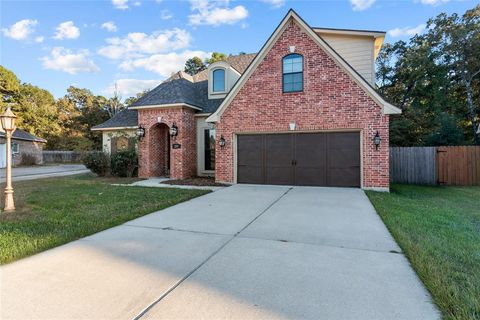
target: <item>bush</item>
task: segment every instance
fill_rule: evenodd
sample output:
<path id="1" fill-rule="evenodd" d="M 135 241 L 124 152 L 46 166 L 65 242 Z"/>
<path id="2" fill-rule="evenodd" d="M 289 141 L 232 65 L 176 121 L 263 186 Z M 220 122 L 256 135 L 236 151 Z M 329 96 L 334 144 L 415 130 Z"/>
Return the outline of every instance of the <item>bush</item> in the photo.
<path id="1" fill-rule="evenodd" d="M 83 162 L 86 167 L 99 176 L 106 176 L 110 174 L 110 157 L 107 153 L 101 152 L 92 152 L 86 154 L 83 158 Z"/>
<path id="2" fill-rule="evenodd" d="M 21 160 L 20 164 L 26 166 L 36 165 L 38 164 L 38 160 L 36 156 L 32 154 L 23 154 L 21 158 Z"/>
<path id="3" fill-rule="evenodd" d="M 138 158 L 137 154 L 135 150 L 127 150 L 125 151 L 119 151 L 113 155 L 112 154 L 111 161 L 111 169 L 112 175 L 123 177 L 132 177 L 138 175 Z"/>

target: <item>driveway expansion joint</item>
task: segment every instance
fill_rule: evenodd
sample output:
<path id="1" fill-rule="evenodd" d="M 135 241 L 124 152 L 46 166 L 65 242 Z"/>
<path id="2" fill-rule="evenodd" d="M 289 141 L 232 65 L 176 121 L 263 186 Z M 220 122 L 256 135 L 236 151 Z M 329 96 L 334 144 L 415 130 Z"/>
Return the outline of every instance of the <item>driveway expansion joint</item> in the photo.
<path id="1" fill-rule="evenodd" d="M 186 275 L 164 292 L 159 298 L 154 301 L 141 311 L 138 315 L 133 318 L 133 320 L 138 320 L 148 313 L 149 309 L 150 310 L 160 302 L 167 296 L 205 264 L 219 252 L 224 248 L 243 231 L 254 222 L 274 205 L 290 191 L 294 188 L 290 187 L 263 210 L 254 218 L 241 229 L 232 236 L 223 244 L 203 261 L 192 270 Z M 170 228 L 163 228 L 167 230 L 173 230 Z"/>

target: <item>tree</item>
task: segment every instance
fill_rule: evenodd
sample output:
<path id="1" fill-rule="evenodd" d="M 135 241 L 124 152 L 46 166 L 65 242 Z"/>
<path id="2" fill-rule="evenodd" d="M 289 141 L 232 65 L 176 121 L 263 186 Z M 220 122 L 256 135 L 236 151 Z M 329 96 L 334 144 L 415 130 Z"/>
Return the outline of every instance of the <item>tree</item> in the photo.
<path id="1" fill-rule="evenodd" d="M 411 38 L 408 42 L 400 41 L 393 44 L 386 44 L 382 49 L 377 60 L 377 79 L 378 91 L 388 100 L 402 109 L 402 115 L 391 117 L 390 136 L 392 145 L 408 146 L 432 144 L 451 143 L 445 134 L 438 134 L 442 129 L 445 133 L 450 130 L 452 121 L 456 121 L 456 128 L 462 131 L 464 138 L 455 141 L 478 143 L 478 138 L 473 133 L 479 118 L 480 90 L 480 80 L 478 74 L 480 67 L 478 40 L 480 36 L 479 13 L 480 5 L 475 8 L 468 11 L 460 18 L 455 14 L 451 16 L 442 14 L 428 21 L 426 32 Z M 468 45 L 461 38 L 469 39 Z"/>
<path id="2" fill-rule="evenodd" d="M 18 94 L 20 87 L 20 82 L 14 73 L 0 65 L 0 106 L 3 107 L 8 103 L 11 103 Z"/>
<path id="3" fill-rule="evenodd" d="M 151 90 L 146 90 L 140 93 L 137 93 L 136 96 L 128 97 L 130 98 L 125 99 L 125 103 L 124 101 L 125 106 L 129 107 L 130 106 L 143 96 Z"/>
<path id="4" fill-rule="evenodd" d="M 106 105 L 106 110 L 111 118 L 117 114 L 118 113 L 125 109 L 125 105 L 121 102 L 121 97 L 118 92 L 117 82 L 116 84 L 115 82 L 115 87 L 113 95 L 108 101 Z"/>
<path id="5" fill-rule="evenodd" d="M 478 108 L 474 102 L 474 92 L 473 90 L 475 77 L 480 75 L 480 5 L 475 6 L 477 7 L 467 11 L 462 17 L 455 13 L 449 16 L 443 13 L 428 21 L 428 31 L 427 35 L 433 42 L 438 42 L 438 50 L 442 53 L 441 57 L 444 62 L 450 66 L 451 77 L 459 79 L 458 83 L 464 88 L 468 115 L 471 125 L 472 138 L 475 144 L 480 144 L 480 139 L 476 132 L 477 128 Z"/>
<path id="6" fill-rule="evenodd" d="M 205 64 L 209 65 L 213 63 L 218 61 L 222 61 L 226 60 L 227 56 L 226 54 L 217 52 L 213 52 L 210 58 L 208 58 L 205 60 Z"/>
<path id="7" fill-rule="evenodd" d="M 18 95 L 15 99 L 15 112 L 18 118 L 17 121 L 17 126 L 33 134 L 47 139 L 60 134 L 61 132 L 61 128 L 58 123 L 58 111 L 54 97 L 48 91 L 32 85 L 30 84 L 22 84 L 19 89 Z"/>
<path id="8" fill-rule="evenodd" d="M 206 66 L 199 57 L 196 56 L 186 61 L 184 71 L 192 76 L 206 69 Z"/>

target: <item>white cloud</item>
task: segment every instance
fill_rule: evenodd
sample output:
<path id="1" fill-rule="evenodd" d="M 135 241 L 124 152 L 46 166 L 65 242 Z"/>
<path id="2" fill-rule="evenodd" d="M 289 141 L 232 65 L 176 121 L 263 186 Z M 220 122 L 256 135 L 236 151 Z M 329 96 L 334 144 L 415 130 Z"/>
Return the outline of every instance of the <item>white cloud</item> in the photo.
<path id="1" fill-rule="evenodd" d="M 173 13 L 167 9 L 163 9 L 165 10 L 162 10 L 160 14 L 160 18 L 163 20 L 168 20 L 172 18 L 173 17 Z"/>
<path id="2" fill-rule="evenodd" d="M 17 40 L 23 40 L 28 38 L 28 36 L 34 32 L 34 27 L 38 24 L 37 20 L 24 19 L 19 21 L 7 28 L 2 29 L 3 34 L 7 37 Z"/>
<path id="3" fill-rule="evenodd" d="M 58 40 L 65 39 L 75 39 L 79 37 L 80 36 L 80 32 L 79 28 L 74 25 L 73 21 L 65 21 L 67 22 L 60 23 L 56 29 L 56 32 L 54 36 L 54 39 L 60 39 Z"/>
<path id="4" fill-rule="evenodd" d="M 100 48 L 98 51 L 99 54 L 113 60 L 119 59 L 134 58 L 142 57 L 146 54 L 154 54 L 183 49 L 187 48 L 190 44 L 191 40 L 191 35 L 186 31 L 175 27 L 174 29 L 162 31 L 157 31 L 149 35 L 142 33 L 129 33 L 125 38 L 110 38 L 106 40 L 108 45 Z"/>
<path id="5" fill-rule="evenodd" d="M 101 28 L 107 30 L 109 32 L 115 32 L 117 31 L 117 27 L 114 22 L 110 21 L 106 22 L 101 25 Z"/>
<path id="6" fill-rule="evenodd" d="M 189 16 L 189 23 L 194 26 L 203 25 L 212 25 L 217 26 L 223 24 L 234 24 L 244 19 L 248 16 L 248 11 L 242 4 L 232 8 L 229 8 L 229 0 L 216 0 L 212 1 L 204 0 L 190 0 L 191 5 L 191 9 L 194 13 Z"/>
<path id="7" fill-rule="evenodd" d="M 135 59 L 130 59 L 122 62 L 119 67 L 125 71 L 132 71 L 139 68 L 156 73 L 164 77 L 168 77 L 173 73 L 183 69 L 186 60 L 195 56 L 199 56 L 202 60 L 211 56 L 211 53 L 200 51 L 193 51 L 187 50 L 179 53 L 157 54 L 152 55 L 148 57 Z"/>
<path id="8" fill-rule="evenodd" d="M 113 6 L 117 9 L 123 10 L 128 9 L 128 0 L 112 0 L 112 2 Z"/>
<path id="9" fill-rule="evenodd" d="M 116 89 L 119 95 L 123 97 L 127 97 L 134 96 L 138 93 L 140 93 L 146 90 L 152 89 L 161 83 L 161 80 L 157 79 L 153 80 L 127 79 L 118 79 L 111 83 L 108 87 L 104 89 L 104 93 L 109 95 L 113 95 Z"/>
<path id="10" fill-rule="evenodd" d="M 140 1 L 136 1 L 132 4 L 135 6 L 141 6 L 141 2 Z"/>
<path id="11" fill-rule="evenodd" d="M 286 4 L 286 0 L 260 0 L 263 2 L 268 4 L 274 8 L 279 8 Z"/>
<path id="12" fill-rule="evenodd" d="M 388 35 L 392 37 L 413 36 L 417 34 L 420 34 L 425 30 L 426 26 L 426 24 L 421 24 L 417 26 L 412 28 L 408 27 L 400 28 L 395 28 L 388 31 Z"/>
<path id="13" fill-rule="evenodd" d="M 425 5 L 430 5 L 434 6 L 444 3 L 448 2 L 450 0 L 420 0 L 421 3 Z"/>
<path id="14" fill-rule="evenodd" d="M 46 56 L 40 59 L 43 63 L 43 68 L 52 70 L 63 71 L 71 74 L 75 74 L 81 72 L 86 72 L 88 73 L 97 72 L 100 70 L 90 58 L 89 60 L 89 51 L 85 49 L 78 50 L 76 53 L 69 49 L 61 47 L 54 47 L 49 56 Z"/>
<path id="15" fill-rule="evenodd" d="M 362 11 L 367 9 L 372 6 L 375 2 L 377 0 L 350 0 L 350 2 L 354 11 Z"/>
<path id="16" fill-rule="evenodd" d="M 42 36 L 39 36 L 35 37 L 34 41 L 37 43 L 42 43 L 44 41 L 44 37 Z"/>

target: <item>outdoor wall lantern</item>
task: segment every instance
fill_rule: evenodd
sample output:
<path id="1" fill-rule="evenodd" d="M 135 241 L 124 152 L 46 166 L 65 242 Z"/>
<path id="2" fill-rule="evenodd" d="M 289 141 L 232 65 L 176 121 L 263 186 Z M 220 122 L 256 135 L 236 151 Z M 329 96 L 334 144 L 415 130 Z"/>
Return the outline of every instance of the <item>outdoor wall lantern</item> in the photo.
<path id="1" fill-rule="evenodd" d="M 219 140 L 219 145 L 221 148 L 225 147 L 226 143 L 225 139 L 224 138 L 222 134 Z"/>
<path id="2" fill-rule="evenodd" d="M 143 138 L 145 135 L 145 128 L 140 125 L 139 126 L 137 129 L 136 134 L 139 139 Z"/>
<path id="3" fill-rule="evenodd" d="M 378 150 L 381 140 L 382 140 L 379 134 L 379 131 L 377 131 L 373 139 L 376 149 L 377 150 Z"/>
<path id="4" fill-rule="evenodd" d="M 174 122 L 171 127 L 170 130 L 170 136 L 173 138 L 177 136 L 178 134 L 178 127 L 177 127 L 175 122 Z"/>

